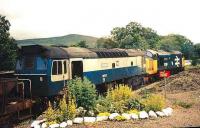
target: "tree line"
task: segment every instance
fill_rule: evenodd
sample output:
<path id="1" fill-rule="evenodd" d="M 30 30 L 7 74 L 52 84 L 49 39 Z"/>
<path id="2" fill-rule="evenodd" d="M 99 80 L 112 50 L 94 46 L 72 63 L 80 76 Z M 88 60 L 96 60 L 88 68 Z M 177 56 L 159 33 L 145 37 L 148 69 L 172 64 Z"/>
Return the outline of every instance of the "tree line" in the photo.
<path id="1" fill-rule="evenodd" d="M 194 43 L 183 35 L 176 34 L 172 34 L 165 36 L 158 35 L 156 31 L 148 27 L 145 27 L 140 24 L 136 22 L 131 22 L 124 27 L 116 27 L 111 30 L 111 33 L 109 37 L 103 37 L 98 39 L 96 43 L 96 47 L 99 48 L 129 48 L 146 50 L 147 49 L 159 50 L 170 51 L 176 50 L 181 51 L 184 55 L 186 59 L 192 59 L 196 60 L 200 58 L 200 43 L 194 45 Z M 11 37 L 9 32 L 11 24 L 10 23 L 5 17 L 0 14 L 0 71 L 7 70 L 13 70 L 15 66 L 18 50 L 18 48 L 15 39 Z M 88 46 L 86 41 L 81 41 L 76 44 L 72 46 L 79 47 L 83 47 L 87 48 Z"/>
<path id="2" fill-rule="evenodd" d="M 136 22 L 130 22 L 129 24 L 124 27 L 117 27 L 112 29 L 111 34 L 109 37 L 105 38 L 104 37 L 97 40 L 97 47 L 100 48 L 130 48 L 146 50 L 147 49 L 170 51 L 179 51 L 183 53 L 186 59 L 200 58 L 200 43 L 194 45 L 194 43 L 189 39 L 182 35 L 176 34 L 171 34 L 164 36 L 158 35 L 156 31 L 148 27 L 145 27 L 140 24 Z"/>

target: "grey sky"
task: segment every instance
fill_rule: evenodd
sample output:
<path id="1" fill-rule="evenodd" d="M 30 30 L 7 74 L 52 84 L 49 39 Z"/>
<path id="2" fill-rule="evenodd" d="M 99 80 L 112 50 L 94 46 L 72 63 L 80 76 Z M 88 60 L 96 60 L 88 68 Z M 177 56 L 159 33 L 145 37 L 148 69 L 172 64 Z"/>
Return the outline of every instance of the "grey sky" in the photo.
<path id="1" fill-rule="evenodd" d="M 108 36 L 113 27 L 121 27 L 127 25 L 129 22 L 134 21 L 141 23 L 143 26 L 150 27 L 155 30 L 161 35 L 165 35 L 173 33 L 183 35 L 192 40 L 193 42 L 198 43 L 200 42 L 200 21 L 199 12 L 200 14 L 199 0 L 0 0 L 0 13 L 6 16 L 11 23 L 11 34 L 14 38 L 19 39 L 36 38 L 45 37 L 60 36 L 70 34 L 78 34 L 89 35 L 99 37 L 104 36 Z"/>

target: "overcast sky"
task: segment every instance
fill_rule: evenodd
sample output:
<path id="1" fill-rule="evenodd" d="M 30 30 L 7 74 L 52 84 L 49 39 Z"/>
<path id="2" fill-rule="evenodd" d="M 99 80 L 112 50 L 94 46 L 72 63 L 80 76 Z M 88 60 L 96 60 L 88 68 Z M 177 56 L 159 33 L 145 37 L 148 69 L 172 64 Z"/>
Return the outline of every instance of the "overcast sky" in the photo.
<path id="1" fill-rule="evenodd" d="M 94 36 L 98 37 L 110 35 L 110 31 L 115 27 L 121 27 L 127 25 L 129 22 L 134 21 L 141 23 L 144 27 L 150 27 L 155 30 L 161 35 L 165 35 L 173 33 L 183 35 L 192 40 L 193 42 L 198 43 L 200 42 L 200 0 L 0 0 L 0 14 L 5 15 L 11 24 L 11 28 L 10 32 L 13 37 L 17 39 L 38 38 L 44 37 L 48 37 L 61 36 L 69 34 L 80 34 Z"/>

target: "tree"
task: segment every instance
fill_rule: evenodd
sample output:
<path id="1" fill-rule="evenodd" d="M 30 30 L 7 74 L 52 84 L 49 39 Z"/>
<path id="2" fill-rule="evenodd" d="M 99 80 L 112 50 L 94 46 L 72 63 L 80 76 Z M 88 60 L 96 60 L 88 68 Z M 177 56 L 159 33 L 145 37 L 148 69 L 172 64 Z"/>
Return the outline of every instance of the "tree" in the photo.
<path id="1" fill-rule="evenodd" d="M 144 50 L 149 48 L 156 49 L 157 47 L 157 42 L 158 42 L 160 38 L 158 34 L 153 30 L 150 28 L 146 28 L 144 27 L 140 24 L 136 22 L 131 22 L 125 27 L 117 27 L 112 30 L 111 33 L 113 41 L 118 42 L 120 48 L 131 48 L 140 49 L 144 49 Z"/>
<path id="2" fill-rule="evenodd" d="M 118 44 L 115 42 L 110 38 L 99 38 L 96 43 L 97 44 L 97 48 L 114 48 L 118 47 Z"/>
<path id="3" fill-rule="evenodd" d="M 15 66 L 17 55 L 17 44 L 16 44 L 14 39 L 11 37 L 10 36 L 9 32 L 10 26 L 11 26 L 9 22 L 5 17 L 5 16 L 0 15 L 0 63 L 1 61 L 0 66 L 0 71 L 7 70 L 13 70 Z"/>
<path id="4" fill-rule="evenodd" d="M 81 41 L 75 46 L 79 47 L 88 48 L 88 44 L 87 46 L 86 41 L 83 40 Z"/>
<path id="5" fill-rule="evenodd" d="M 175 34 L 170 34 L 172 35 L 163 36 L 159 42 L 158 42 L 160 50 L 161 49 L 167 51 L 171 51 L 176 50 L 181 51 L 184 55 L 186 59 L 191 59 L 193 57 L 194 53 L 194 51 L 193 42 L 188 39 L 185 37 L 181 35 Z"/>
<path id="6" fill-rule="evenodd" d="M 200 43 L 196 44 L 194 46 L 195 56 L 200 59 Z"/>

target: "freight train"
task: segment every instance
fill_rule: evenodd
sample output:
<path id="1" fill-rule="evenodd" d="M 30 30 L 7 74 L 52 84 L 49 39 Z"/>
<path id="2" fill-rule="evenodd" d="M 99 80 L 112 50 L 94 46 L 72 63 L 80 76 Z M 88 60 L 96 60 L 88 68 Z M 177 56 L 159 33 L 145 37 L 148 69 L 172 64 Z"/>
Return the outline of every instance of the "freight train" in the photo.
<path id="1" fill-rule="evenodd" d="M 80 48 L 76 47 L 57 47 L 37 45 L 32 45 L 28 46 L 23 46 L 21 49 L 21 55 L 17 61 L 15 74 L 19 79 L 24 80 L 24 84 L 32 84 L 26 87 L 31 87 L 31 96 L 44 97 L 50 97 L 55 96 L 62 93 L 63 88 L 68 80 L 72 79 L 76 77 L 85 77 L 91 81 L 100 90 L 104 88 L 107 84 L 118 81 L 123 81 L 133 87 L 140 85 L 150 80 L 155 79 L 159 77 L 159 72 L 163 71 L 167 71 L 173 74 L 182 71 L 184 68 L 184 58 L 182 53 L 177 51 L 170 52 L 149 50 L 144 51 L 132 49 L 121 49 L 117 48 L 111 49 Z M 30 91 L 30 88 L 26 89 Z"/>

